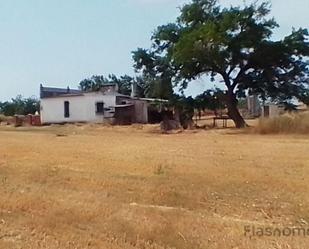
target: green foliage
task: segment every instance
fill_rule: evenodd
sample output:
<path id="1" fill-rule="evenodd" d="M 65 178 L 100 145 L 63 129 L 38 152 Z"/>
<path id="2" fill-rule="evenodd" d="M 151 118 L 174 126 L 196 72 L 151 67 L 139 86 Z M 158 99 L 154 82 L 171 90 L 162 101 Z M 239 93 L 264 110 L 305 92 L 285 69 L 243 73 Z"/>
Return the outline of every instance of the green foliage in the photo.
<path id="1" fill-rule="evenodd" d="M 212 89 L 208 90 L 201 94 L 197 96 L 196 97 L 194 101 L 195 101 L 195 108 L 200 111 L 203 110 L 207 109 L 215 111 L 220 109 L 224 109 L 226 106 L 227 99 L 226 94 L 226 92 L 218 88 L 214 89 Z"/>
<path id="2" fill-rule="evenodd" d="M 111 74 L 106 77 L 102 75 L 95 75 L 90 78 L 82 80 L 79 84 L 79 88 L 84 91 L 99 91 L 104 85 L 111 84 L 115 84 L 117 83 L 119 88 L 119 92 L 126 95 L 130 95 L 131 91 L 131 85 L 134 79 L 128 75 L 120 76 L 119 79 L 116 75 L 112 74 Z"/>
<path id="3" fill-rule="evenodd" d="M 79 88 L 84 91 L 99 91 L 104 85 L 114 83 L 116 83 L 111 81 L 112 76 L 110 74 L 109 77 L 105 77 L 102 75 L 94 75 L 90 78 L 89 78 L 82 80 L 79 84 Z"/>
<path id="4" fill-rule="evenodd" d="M 238 100 L 238 108 L 241 109 L 247 109 L 248 105 L 247 107 L 247 99 L 245 98 L 241 98 L 239 99 Z"/>
<path id="5" fill-rule="evenodd" d="M 131 93 L 132 84 L 136 85 L 136 97 L 156 97 L 160 95 L 161 88 L 159 84 L 154 84 L 151 78 L 145 76 L 141 76 L 133 77 L 126 75 L 118 77 L 111 73 L 108 77 L 100 76 L 93 76 L 90 78 L 82 80 L 79 84 L 79 88 L 84 91 L 99 91 L 104 85 L 109 84 L 117 84 L 119 88 L 119 93 L 126 95 L 130 95 Z M 164 85 L 163 89 L 166 86 Z"/>
<path id="6" fill-rule="evenodd" d="M 12 116 L 16 114 L 19 115 L 35 114 L 35 112 L 39 112 L 40 108 L 39 100 L 33 97 L 28 98 L 24 98 L 20 95 L 19 95 L 15 98 L 14 98 L 10 101 L 8 101 L 0 103 L 0 113 L 6 116 Z"/>
<path id="7" fill-rule="evenodd" d="M 149 97 L 165 99 L 169 99 L 172 97 L 173 93 L 172 79 L 174 75 L 174 71 L 170 66 L 170 61 L 166 57 L 162 56 L 158 56 L 154 53 L 148 50 L 140 49 L 133 52 L 133 59 L 135 62 L 134 66 L 137 72 L 141 72 L 141 76 L 147 83 L 148 87 L 147 90 L 147 94 Z"/>
<path id="8" fill-rule="evenodd" d="M 135 81 L 136 80 L 132 77 L 127 75 L 121 76 L 118 78 L 116 75 L 112 74 L 113 75 L 109 75 L 110 82 L 112 83 L 116 83 L 118 85 L 119 89 L 119 93 L 126 95 L 130 95 L 131 93 L 131 86 Z"/>
<path id="9" fill-rule="evenodd" d="M 304 103 L 309 106 L 309 93 L 304 93 L 300 98 L 300 100 Z"/>
<path id="10" fill-rule="evenodd" d="M 170 98 L 169 105 L 175 108 L 178 112 L 179 116 L 179 120 L 181 124 L 184 128 L 193 120 L 194 114 L 195 109 L 199 112 L 207 109 L 215 111 L 226 108 L 226 93 L 222 90 L 217 88 L 215 89 L 208 90 L 194 98 L 190 97 L 192 96 L 186 97 L 183 95 L 179 95 L 175 94 Z"/>
<path id="11" fill-rule="evenodd" d="M 284 106 L 284 110 L 287 111 L 291 112 L 292 111 L 296 111 L 297 109 L 297 105 L 294 104 L 290 102 L 283 102 L 282 105 Z"/>
<path id="12" fill-rule="evenodd" d="M 216 5 L 216 1 L 195 0 L 192 4 L 186 5 L 182 10 L 182 14 L 178 21 L 184 31 L 174 46 L 172 56 L 176 63 L 182 66 L 181 75 L 187 79 L 192 79 L 206 73 L 221 76 L 227 88 L 238 93 L 248 90 L 258 94 L 265 98 L 269 97 L 273 99 L 287 100 L 296 97 L 300 98 L 303 93 L 308 90 L 308 65 L 304 58 L 309 55 L 308 34 L 306 29 L 293 30 L 292 34 L 279 41 L 271 41 L 272 30 L 279 25 L 272 19 L 266 19 L 270 10 L 267 3 L 249 5 L 242 8 L 238 7 L 232 7 L 228 9 L 222 9 Z"/>
<path id="13" fill-rule="evenodd" d="M 174 108 L 177 112 L 179 116 L 179 120 L 182 127 L 186 129 L 187 128 L 189 123 L 193 121 L 192 120 L 194 115 L 194 105 L 195 101 L 194 100 L 190 95 L 190 97 L 186 97 L 183 95 L 179 95 L 175 94 L 171 96 L 169 103 L 170 106 Z"/>

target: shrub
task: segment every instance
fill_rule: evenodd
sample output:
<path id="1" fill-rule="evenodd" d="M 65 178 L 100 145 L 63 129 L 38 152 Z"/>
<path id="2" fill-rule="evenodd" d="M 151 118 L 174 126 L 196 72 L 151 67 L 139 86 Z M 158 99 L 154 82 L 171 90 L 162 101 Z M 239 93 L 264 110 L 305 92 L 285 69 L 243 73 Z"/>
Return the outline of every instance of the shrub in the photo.
<path id="1" fill-rule="evenodd" d="M 5 122 L 10 118 L 4 115 L 0 114 L 0 124 L 1 122 Z"/>
<path id="2" fill-rule="evenodd" d="M 284 133 L 305 134 L 309 134 L 309 112 L 306 112 L 302 113 L 286 114 L 278 117 L 266 119 L 264 118 L 260 119 L 258 124 L 255 128 L 255 132 L 262 134 L 273 134 Z"/>

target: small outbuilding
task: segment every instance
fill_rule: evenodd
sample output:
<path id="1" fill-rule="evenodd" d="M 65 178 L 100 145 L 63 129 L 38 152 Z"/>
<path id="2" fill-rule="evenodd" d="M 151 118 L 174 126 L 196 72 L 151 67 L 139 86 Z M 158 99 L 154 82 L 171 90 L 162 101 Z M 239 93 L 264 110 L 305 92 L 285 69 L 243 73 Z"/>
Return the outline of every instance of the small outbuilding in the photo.
<path id="1" fill-rule="evenodd" d="M 268 118 L 276 117 L 284 113 L 284 107 L 280 105 L 274 104 L 264 104 L 262 108 L 262 117 Z"/>

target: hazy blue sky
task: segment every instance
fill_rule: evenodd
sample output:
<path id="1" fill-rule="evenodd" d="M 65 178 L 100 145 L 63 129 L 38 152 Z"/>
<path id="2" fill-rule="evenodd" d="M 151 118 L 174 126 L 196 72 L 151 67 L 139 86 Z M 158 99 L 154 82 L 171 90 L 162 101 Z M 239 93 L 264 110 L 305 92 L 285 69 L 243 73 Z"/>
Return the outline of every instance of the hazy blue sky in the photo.
<path id="1" fill-rule="evenodd" d="M 178 6 L 187 1 L 179 0 L 0 0 L 0 101 L 9 99 L 19 94 L 26 96 L 38 95 L 40 83 L 50 86 L 67 87 L 65 86 L 77 87 L 79 81 L 94 74 L 133 74 L 131 55 L 131 51 L 139 47 L 149 47 L 151 33 L 157 26 L 174 20 L 178 14 Z M 309 0 L 273 0 L 273 15 L 281 26 L 276 32 L 275 37 L 290 33 L 292 27 L 308 27 Z M 189 88 L 188 93 L 193 94 L 203 91 L 206 82 L 200 81 Z M 242 0 L 224 0 L 220 2 L 226 5 L 243 3 Z"/>

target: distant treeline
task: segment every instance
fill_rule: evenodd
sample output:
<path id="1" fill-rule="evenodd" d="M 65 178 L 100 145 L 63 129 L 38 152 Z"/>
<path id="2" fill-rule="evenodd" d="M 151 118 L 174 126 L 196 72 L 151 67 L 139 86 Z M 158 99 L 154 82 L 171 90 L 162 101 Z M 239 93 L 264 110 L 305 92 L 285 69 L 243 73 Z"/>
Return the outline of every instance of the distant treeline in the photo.
<path id="1" fill-rule="evenodd" d="M 16 98 L 12 98 L 10 101 L 0 102 L 0 114 L 2 114 L 6 116 L 21 115 L 34 114 L 40 110 L 40 103 L 38 99 L 34 97 L 25 98 L 20 95 L 19 94 Z"/>

